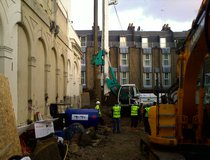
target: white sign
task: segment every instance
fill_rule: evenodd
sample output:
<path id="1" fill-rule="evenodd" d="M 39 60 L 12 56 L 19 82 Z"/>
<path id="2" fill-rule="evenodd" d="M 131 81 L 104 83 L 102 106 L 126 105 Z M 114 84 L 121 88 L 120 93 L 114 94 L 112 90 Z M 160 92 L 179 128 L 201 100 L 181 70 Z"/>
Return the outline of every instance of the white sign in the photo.
<path id="1" fill-rule="evenodd" d="M 88 115 L 86 114 L 72 114 L 72 118 L 71 116 L 72 120 L 76 120 L 87 121 L 88 119 Z"/>
<path id="2" fill-rule="evenodd" d="M 35 137 L 37 138 L 41 138 L 46 136 L 52 133 L 54 133 L 54 126 L 52 120 L 51 122 L 49 121 L 46 121 L 42 122 L 35 122 L 34 126 L 35 130 Z"/>

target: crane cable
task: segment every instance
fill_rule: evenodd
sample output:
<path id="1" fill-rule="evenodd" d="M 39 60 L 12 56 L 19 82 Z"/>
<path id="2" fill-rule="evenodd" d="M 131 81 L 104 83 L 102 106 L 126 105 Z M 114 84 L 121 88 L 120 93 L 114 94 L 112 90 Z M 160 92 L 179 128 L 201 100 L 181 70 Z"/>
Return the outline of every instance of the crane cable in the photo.
<path id="1" fill-rule="evenodd" d="M 116 14 L 118 22 L 120 26 L 122 33 L 123 31 L 123 36 L 125 36 L 125 33 L 123 29 L 122 24 L 119 17 L 117 10 L 117 9 L 114 4 L 115 15 Z"/>
<path id="2" fill-rule="evenodd" d="M 120 26 L 121 28 L 122 33 L 123 31 L 123 36 L 127 36 L 126 35 L 122 27 L 122 26 L 118 13 L 116 8 L 114 4 L 114 6 L 115 12 Z M 139 85 L 141 83 L 141 79 L 138 77 L 137 78 L 139 81 Z M 136 69 L 134 70 L 136 71 Z M 131 58 L 131 57 L 130 56 L 130 58 Z M 137 73 L 138 72 L 136 72 L 136 73 Z"/>
<path id="3" fill-rule="evenodd" d="M 119 23 L 122 31 L 123 31 L 123 30 L 119 16 L 116 8 L 114 4 L 114 6 L 115 12 Z"/>

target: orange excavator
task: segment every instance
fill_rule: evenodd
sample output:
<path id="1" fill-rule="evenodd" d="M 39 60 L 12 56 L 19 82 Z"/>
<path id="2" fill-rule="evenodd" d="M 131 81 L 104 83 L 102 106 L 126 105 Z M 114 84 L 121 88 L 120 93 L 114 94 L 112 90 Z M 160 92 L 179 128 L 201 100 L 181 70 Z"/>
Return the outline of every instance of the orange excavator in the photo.
<path id="1" fill-rule="evenodd" d="M 210 103 L 204 101 L 205 95 L 205 74 L 208 74 L 205 68 L 210 67 L 210 65 L 206 62 L 210 53 L 210 0 L 203 0 L 196 18 L 192 23 L 192 27 L 182 46 L 178 51 L 179 56 L 177 66 L 178 74 L 178 86 L 176 91 L 177 95 L 177 99 L 171 104 L 161 104 L 151 107 L 149 114 L 149 121 L 151 133 L 147 138 L 151 148 L 152 144 L 167 148 L 173 147 L 173 151 L 183 156 L 181 159 L 205 159 L 204 156 L 210 156 L 210 121 Z M 150 150 L 157 159 L 161 159 L 154 148 Z M 198 151 L 202 151 L 202 154 L 198 154 Z M 174 158 L 171 153 L 169 157 Z"/>

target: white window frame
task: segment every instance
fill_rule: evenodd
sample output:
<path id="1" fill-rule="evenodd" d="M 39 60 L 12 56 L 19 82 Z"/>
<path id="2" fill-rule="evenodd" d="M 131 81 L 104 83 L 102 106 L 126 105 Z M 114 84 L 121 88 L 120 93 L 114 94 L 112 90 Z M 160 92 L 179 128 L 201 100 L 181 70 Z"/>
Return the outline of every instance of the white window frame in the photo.
<path id="1" fill-rule="evenodd" d="M 162 37 L 160 39 L 160 48 L 166 48 L 166 38 Z"/>
<path id="2" fill-rule="evenodd" d="M 82 36 L 80 37 L 81 43 L 81 47 L 86 47 L 87 45 L 87 36 Z"/>
<path id="3" fill-rule="evenodd" d="M 120 48 L 124 48 L 123 47 L 127 48 L 126 37 L 125 36 L 121 36 L 120 39 Z"/>
<path id="4" fill-rule="evenodd" d="M 148 38 L 142 38 L 142 48 L 148 48 L 149 47 L 148 42 Z"/>
<path id="5" fill-rule="evenodd" d="M 86 65 L 86 53 L 84 51 L 81 61 L 81 65 Z"/>
<path id="6" fill-rule="evenodd" d="M 121 80 L 120 84 L 122 85 L 123 84 L 127 84 L 128 82 L 128 72 L 120 72 L 120 80 Z"/>
<path id="7" fill-rule="evenodd" d="M 81 71 L 81 83 L 83 87 L 86 86 L 86 72 L 85 71 Z"/>
<path id="8" fill-rule="evenodd" d="M 163 73 L 163 85 L 164 87 L 168 87 L 171 86 L 171 73 Z M 166 83 L 167 81 L 167 85 Z"/>
<path id="9" fill-rule="evenodd" d="M 167 67 L 171 66 L 170 59 L 171 61 L 171 55 L 169 54 L 163 54 L 162 57 L 162 65 L 163 67 Z M 167 63 L 169 64 L 164 64 Z M 166 58 L 166 56 L 167 56 L 167 57 Z"/>
<path id="10" fill-rule="evenodd" d="M 128 54 L 120 54 L 121 62 L 121 66 L 128 66 Z"/>
<path id="11" fill-rule="evenodd" d="M 146 67 L 151 67 L 152 65 L 152 58 L 151 54 L 144 54 L 143 57 L 143 66 Z"/>
<path id="12" fill-rule="evenodd" d="M 152 73 L 143 73 L 143 86 L 146 88 L 151 88 L 152 86 Z M 147 85 L 148 80 L 149 82 Z"/>

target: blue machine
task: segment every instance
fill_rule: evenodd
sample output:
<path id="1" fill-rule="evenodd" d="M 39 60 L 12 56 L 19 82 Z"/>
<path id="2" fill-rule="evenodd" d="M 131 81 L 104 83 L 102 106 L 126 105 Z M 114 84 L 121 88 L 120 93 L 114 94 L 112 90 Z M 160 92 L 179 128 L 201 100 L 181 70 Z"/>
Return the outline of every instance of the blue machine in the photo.
<path id="1" fill-rule="evenodd" d="M 66 109 L 65 113 L 67 117 L 66 116 L 67 120 L 66 122 L 69 126 L 70 125 L 74 123 L 79 123 L 83 125 L 85 127 L 83 128 L 94 127 L 98 125 L 98 110 L 94 109 Z"/>

